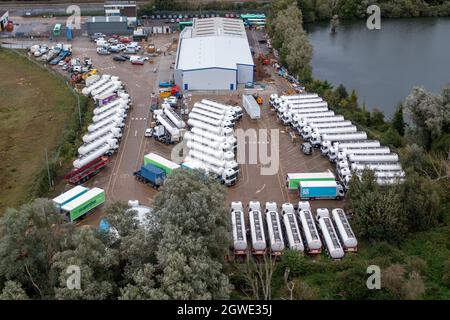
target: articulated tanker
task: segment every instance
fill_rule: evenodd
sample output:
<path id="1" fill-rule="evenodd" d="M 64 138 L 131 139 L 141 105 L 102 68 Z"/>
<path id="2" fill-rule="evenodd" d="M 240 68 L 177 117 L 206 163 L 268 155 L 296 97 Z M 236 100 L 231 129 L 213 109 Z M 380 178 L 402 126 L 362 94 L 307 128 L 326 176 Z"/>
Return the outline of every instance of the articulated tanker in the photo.
<path id="1" fill-rule="evenodd" d="M 120 105 L 124 107 L 125 109 L 126 102 L 120 98 L 113 101 L 112 101 L 105 105 L 101 107 L 94 108 L 93 112 L 95 116 L 96 115 L 99 114 Z"/>
<path id="2" fill-rule="evenodd" d="M 243 207 L 241 202 L 231 202 L 231 212 L 233 236 L 233 246 L 235 254 L 245 254 L 247 250 L 247 246 L 246 231 Z"/>
<path id="3" fill-rule="evenodd" d="M 217 135 L 221 135 L 225 132 L 227 132 L 226 128 L 211 125 L 198 120 L 193 119 L 189 119 L 188 121 L 188 125 L 189 125 L 192 127 L 199 128 L 206 131 L 210 132 Z M 232 132 L 232 130 L 230 127 L 229 130 L 230 128 Z"/>
<path id="4" fill-rule="evenodd" d="M 111 81 L 98 88 L 91 91 L 91 96 L 95 98 L 97 95 L 102 94 L 106 92 L 110 89 L 112 88 L 116 88 L 115 91 L 122 83 L 119 81 Z"/>
<path id="5" fill-rule="evenodd" d="M 393 153 L 389 153 L 391 154 L 350 154 L 349 153 L 348 158 L 350 162 L 399 162 L 399 158 L 397 154 Z"/>
<path id="6" fill-rule="evenodd" d="M 224 114 L 220 114 L 212 112 L 207 111 L 198 107 L 194 106 L 194 107 L 191 111 L 191 113 L 195 113 L 204 116 L 217 120 L 222 120 L 220 121 L 226 120 L 231 122 L 235 122 L 235 117 L 230 115 Z"/>
<path id="7" fill-rule="evenodd" d="M 109 75 L 103 75 L 100 80 L 97 81 L 90 86 L 85 87 L 82 91 L 82 94 L 86 96 L 89 96 L 92 90 L 96 89 L 111 81 L 110 78 L 112 77 Z"/>
<path id="8" fill-rule="evenodd" d="M 284 241 L 283 236 L 280 219 L 279 215 L 277 211 L 277 206 L 275 202 L 266 202 L 265 206 L 266 216 L 266 220 L 269 237 L 270 249 L 273 254 L 280 254 L 284 249 Z"/>
<path id="9" fill-rule="evenodd" d="M 304 252 L 304 245 L 301 236 L 300 230 L 295 213 L 293 205 L 290 203 L 284 203 L 282 206 L 282 213 L 284 225 L 286 232 L 288 243 L 289 249 Z"/>
<path id="10" fill-rule="evenodd" d="M 305 235 L 306 240 L 306 244 L 308 253 L 315 254 L 319 254 L 322 250 L 322 243 L 320 239 L 319 234 L 316 227 L 313 216 L 310 209 L 300 209 L 299 205 L 299 216 L 303 231 Z"/>
<path id="11" fill-rule="evenodd" d="M 327 113 L 316 115 L 312 115 L 294 114 L 292 122 L 293 122 L 293 126 L 299 130 L 300 130 L 310 122 L 314 121 L 315 122 L 334 122 L 345 121 L 344 117 L 339 115 L 335 115 L 334 111 L 328 111 Z"/>
<path id="12" fill-rule="evenodd" d="M 330 125 L 327 127 L 317 128 L 311 129 L 311 127 L 307 126 L 303 128 L 302 133 L 302 137 L 304 140 L 309 139 L 312 135 L 314 133 L 321 135 L 322 134 L 329 134 L 348 133 L 352 133 L 357 132 L 357 127 L 353 125 L 347 126 L 338 126 Z"/>
<path id="13" fill-rule="evenodd" d="M 164 127 L 169 133 L 171 135 L 174 137 L 176 137 L 180 135 L 180 131 L 175 124 L 172 123 L 168 117 L 167 117 L 163 114 L 158 114 L 157 116 L 157 120 L 160 124 L 164 126 Z"/>
<path id="14" fill-rule="evenodd" d="M 124 125 L 123 120 L 124 119 L 116 114 L 114 114 L 109 117 L 104 119 L 101 121 L 95 122 L 92 124 L 88 126 L 88 132 L 92 132 L 97 130 L 104 126 L 109 124 L 110 123 L 116 123 L 118 127 L 123 127 Z"/>
<path id="15" fill-rule="evenodd" d="M 311 143 L 314 145 L 319 145 L 323 142 L 330 141 L 326 145 L 330 144 L 333 142 L 349 141 L 360 140 L 366 140 L 367 138 L 367 134 L 362 131 L 358 131 L 360 132 L 348 133 L 328 134 L 326 133 L 322 135 L 321 135 L 317 133 L 312 133 L 311 136 Z M 321 150 L 323 155 L 324 151 Z M 328 147 L 326 151 L 328 152 Z"/>
<path id="16" fill-rule="evenodd" d="M 266 241 L 262 216 L 261 211 L 260 203 L 257 201 L 249 201 L 249 212 L 250 230 L 252 242 L 252 250 L 254 254 L 264 254 L 266 250 Z"/>
<path id="17" fill-rule="evenodd" d="M 230 110 L 230 109 L 234 111 L 236 115 L 236 118 L 239 119 L 241 118 L 243 113 L 242 108 L 243 107 L 237 106 L 230 106 L 221 104 L 210 100 L 204 99 L 201 102 L 202 104 L 207 105 L 218 108 L 219 109 L 226 110 Z"/>
<path id="18" fill-rule="evenodd" d="M 194 158 L 200 160 L 200 161 L 208 163 L 217 167 L 228 168 L 234 169 L 235 171 L 239 171 L 239 167 L 236 161 L 232 160 L 228 160 L 216 158 L 212 156 L 208 155 L 196 150 L 190 149 L 188 155 L 192 158 Z M 230 158 L 227 154 L 226 158 L 228 159 Z M 234 157 L 234 153 L 231 153 L 233 156 Z"/>
<path id="19" fill-rule="evenodd" d="M 83 142 L 88 143 L 93 141 L 110 132 L 112 133 L 114 137 L 118 138 L 121 137 L 121 129 L 116 126 L 118 125 L 114 124 L 110 124 L 101 128 L 96 131 L 90 133 L 83 136 Z"/>
<path id="20" fill-rule="evenodd" d="M 185 128 L 185 123 L 180 117 L 173 109 L 169 108 L 164 108 L 163 111 L 164 113 L 172 122 L 174 124 L 178 127 L 177 128 L 181 129 Z"/>
<path id="21" fill-rule="evenodd" d="M 203 153 L 207 154 L 217 159 L 219 159 L 227 161 L 233 161 L 234 159 L 234 153 L 230 151 L 226 152 L 221 151 L 217 149 L 212 148 L 203 144 L 200 144 L 196 142 L 192 141 L 188 141 L 187 143 L 187 147 L 191 150 L 196 150 Z"/>
<path id="22" fill-rule="evenodd" d="M 216 140 L 211 140 L 200 135 L 190 132 L 186 132 L 184 136 L 185 139 L 189 142 L 195 142 L 199 144 L 208 146 L 211 148 L 225 152 L 230 151 L 234 151 L 234 145 L 226 142 L 220 142 Z"/>
<path id="23" fill-rule="evenodd" d="M 398 163 L 388 163 L 380 162 L 378 163 L 352 163 L 351 166 L 351 170 L 354 171 L 362 171 L 366 169 L 377 171 L 398 171 L 402 170 L 402 166 Z"/>
<path id="24" fill-rule="evenodd" d="M 101 92 L 100 92 L 94 96 L 93 97 L 94 100 L 101 99 L 102 96 L 106 95 L 111 94 L 116 91 L 122 88 L 122 82 L 118 81 L 117 82 L 113 82 L 113 85 L 109 87 L 105 90 Z"/>
<path id="25" fill-rule="evenodd" d="M 93 116 L 92 119 L 93 122 L 99 122 L 113 115 L 117 115 L 123 117 L 125 116 L 125 108 L 124 110 L 121 106 L 117 106 L 117 107 L 110 109 L 104 112 Z"/>
<path id="26" fill-rule="evenodd" d="M 78 149 L 78 153 L 81 155 L 85 155 L 101 146 L 106 143 L 107 143 L 113 148 L 118 145 L 117 144 L 117 139 L 115 139 L 112 133 L 108 133 L 103 136 L 89 143 L 84 144 Z"/>
<path id="27" fill-rule="evenodd" d="M 85 81 L 86 88 L 89 87 L 101 79 L 101 77 L 100 76 L 96 74 L 97 75 L 92 75 L 86 78 Z"/>
<path id="28" fill-rule="evenodd" d="M 234 123 L 228 120 L 220 120 L 204 116 L 200 114 L 194 112 L 190 112 L 189 115 L 189 120 L 197 120 L 213 126 L 222 127 L 233 127 Z"/>
<path id="29" fill-rule="evenodd" d="M 328 209 L 317 209 L 317 217 L 318 223 L 323 235 L 328 252 L 331 258 L 336 259 L 341 259 L 344 255 L 344 251 L 338 237 L 332 222 Z"/>
<path id="30" fill-rule="evenodd" d="M 349 223 L 345 213 L 343 209 L 338 208 L 332 210 L 332 214 L 331 216 L 336 226 L 340 236 L 341 241 L 345 251 L 350 252 L 357 252 L 357 241 L 353 231 Z"/>
<path id="31" fill-rule="evenodd" d="M 73 163 L 74 168 L 80 168 L 92 161 L 103 155 L 112 153 L 111 152 L 109 143 L 108 145 L 107 143 L 100 147 L 100 148 L 96 149 L 82 157 L 75 160 Z"/>

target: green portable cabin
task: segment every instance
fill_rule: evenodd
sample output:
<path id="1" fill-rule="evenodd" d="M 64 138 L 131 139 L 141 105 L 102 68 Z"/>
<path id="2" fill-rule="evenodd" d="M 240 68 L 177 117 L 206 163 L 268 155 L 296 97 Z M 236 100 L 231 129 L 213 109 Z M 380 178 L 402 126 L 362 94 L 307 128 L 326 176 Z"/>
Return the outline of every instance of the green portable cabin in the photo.
<path id="1" fill-rule="evenodd" d="M 324 171 L 326 172 L 304 173 L 288 173 L 286 177 L 286 185 L 289 190 L 298 190 L 300 180 L 301 181 L 335 181 L 336 179 L 334 175 L 331 171 Z"/>
<path id="2" fill-rule="evenodd" d="M 74 221 L 105 202 L 105 193 L 103 189 L 97 188 L 93 188 L 80 196 L 76 198 L 72 201 L 62 206 L 61 210 L 67 214 L 70 220 L 70 221 Z"/>
<path id="3" fill-rule="evenodd" d="M 61 32 L 61 29 L 62 25 L 58 23 L 57 25 L 56 23 L 53 29 L 53 36 L 58 37 L 56 36 L 60 36 Z"/>
<path id="4" fill-rule="evenodd" d="M 88 192 L 89 189 L 85 187 L 79 185 L 75 187 L 74 187 L 60 195 L 52 200 L 56 208 L 60 210 L 66 204 L 72 201 L 83 194 L 87 192 Z"/>
<path id="5" fill-rule="evenodd" d="M 180 165 L 166 159 L 165 158 L 154 153 L 150 153 L 144 156 L 144 165 L 151 164 L 152 164 L 161 169 L 165 171 L 166 175 L 170 174 L 173 170 L 180 168 Z"/>

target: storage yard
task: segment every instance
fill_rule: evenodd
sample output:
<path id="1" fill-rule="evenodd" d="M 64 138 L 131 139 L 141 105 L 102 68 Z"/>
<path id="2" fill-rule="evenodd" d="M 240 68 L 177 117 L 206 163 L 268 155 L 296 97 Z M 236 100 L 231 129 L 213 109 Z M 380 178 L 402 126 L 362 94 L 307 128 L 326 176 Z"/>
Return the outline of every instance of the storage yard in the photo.
<path id="1" fill-rule="evenodd" d="M 341 245 L 330 218 L 336 220 L 335 208 L 345 208 L 344 198 L 351 175 L 359 173 L 366 165 L 376 170 L 379 184 L 389 184 L 404 175 L 398 162 L 398 156 L 375 141 L 367 140 L 367 134 L 329 109 L 327 102 L 316 94 L 303 92 L 292 78 L 281 68 L 264 57 L 266 50 L 260 44 L 263 33 L 257 30 L 245 30 L 241 21 L 221 18 L 203 20 L 194 18 L 193 27 L 185 27 L 178 40 L 177 34 L 161 34 L 150 37 L 150 44 L 133 42 L 122 36 L 108 39 L 102 34 L 96 35 L 94 41 L 81 37 L 73 39 L 70 46 L 59 44 L 48 51 L 48 46 L 34 45 L 30 53 L 39 60 L 46 60 L 60 72 L 72 71 L 71 78 L 80 92 L 94 100 L 96 107 L 73 164 L 73 170 L 66 175 L 66 181 L 73 185 L 83 183 L 100 199 L 96 205 L 79 213 L 78 208 L 89 199 L 83 194 L 60 208 L 78 223 L 97 226 L 104 215 L 101 208 L 87 214 L 103 202 L 136 200 L 150 208 L 154 197 L 172 170 L 183 169 L 202 169 L 209 175 L 216 176 L 227 188 L 227 201 L 239 214 L 240 219 L 250 219 L 252 246 L 248 248 L 254 254 L 265 253 L 267 248 L 255 243 L 256 216 L 261 223 L 261 204 L 268 203 L 267 214 L 272 214 L 270 228 L 281 229 L 280 219 L 288 237 L 288 246 L 295 250 L 306 251 L 300 236 L 300 225 L 304 226 L 303 237 L 307 237 L 305 211 L 317 217 L 317 225 L 331 257 L 337 259 L 344 257 L 345 243 Z M 248 37 L 257 65 L 273 78 L 270 82 L 253 83 L 253 61 L 248 61 Z M 246 45 L 232 55 L 223 55 L 223 51 L 211 50 L 213 43 L 237 45 L 244 41 Z M 306 249 L 310 254 L 322 251 L 307 243 Z M 249 203 L 249 211 L 235 208 L 240 203 Z M 182 159 L 173 159 L 173 150 L 182 151 Z M 312 146 L 308 153 L 300 143 L 300 139 Z M 283 95 L 288 90 L 300 93 Z M 270 173 L 263 173 L 271 167 L 276 168 Z M 307 203 L 307 209 L 301 210 L 302 203 Z M 136 54 L 129 57 L 119 52 Z M 239 244 L 236 251 L 245 251 Z M 339 229 L 339 235 L 343 240 L 343 232 Z M 231 72 L 230 78 L 222 72 Z"/>

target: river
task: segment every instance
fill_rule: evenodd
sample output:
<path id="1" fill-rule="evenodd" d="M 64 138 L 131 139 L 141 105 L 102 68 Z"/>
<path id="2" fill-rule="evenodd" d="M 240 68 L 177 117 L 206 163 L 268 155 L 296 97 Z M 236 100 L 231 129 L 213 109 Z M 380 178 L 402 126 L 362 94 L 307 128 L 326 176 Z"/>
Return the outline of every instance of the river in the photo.
<path id="1" fill-rule="evenodd" d="M 348 91 L 355 89 L 358 94 L 360 104 L 365 103 L 368 110 L 378 109 L 384 112 L 387 118 L 391 117 L 398 103 L 404 100 L 414 86 L 423 86 L 428 90 L 438 93 L 444 85 L 450 83 L 450 18 L 414 18 L 410 19 L 384 19 L 381 23 L 381 30 L 367 30 L 365 20 L 346 22 L 341 22 L 337 34 L 331 35 L 328 23 L 309 25 L 307 27 L 314 50 L 312 65 L 314 77 L 322 80 L 326 80 L 335 85 L 344 84 Z"/>

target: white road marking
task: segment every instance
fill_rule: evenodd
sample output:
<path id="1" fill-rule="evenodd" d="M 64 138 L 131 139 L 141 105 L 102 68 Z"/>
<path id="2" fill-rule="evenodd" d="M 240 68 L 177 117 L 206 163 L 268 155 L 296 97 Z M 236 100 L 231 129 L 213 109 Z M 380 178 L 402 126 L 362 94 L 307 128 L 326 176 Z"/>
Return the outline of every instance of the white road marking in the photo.
<path id="1" fill-rule="evenodd" d="M 135 138 L 137 135 L 137 130 L 135 130 Z"/>
<path id="2" fill-rule="evenodd" d="M 261 189 L 258 190 L 254 193 L 257 194 L 259 193 L 265 188 L 266 184 L 264 184 Z"/>

